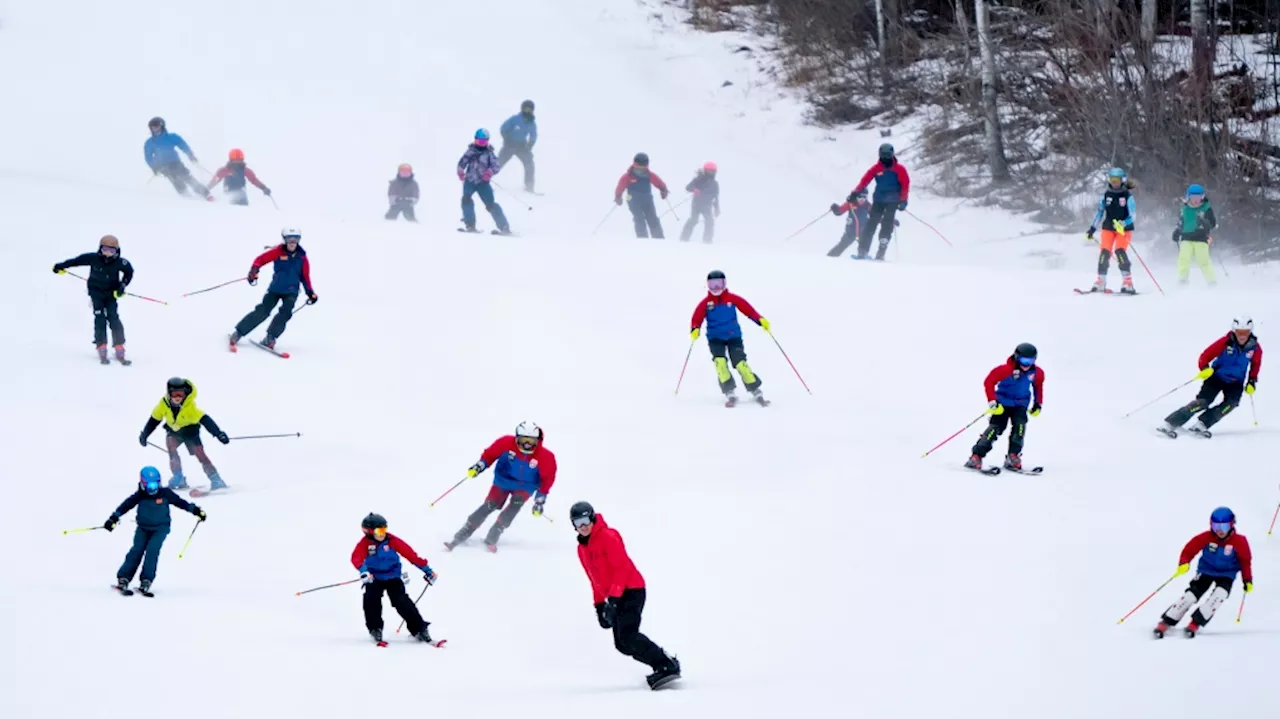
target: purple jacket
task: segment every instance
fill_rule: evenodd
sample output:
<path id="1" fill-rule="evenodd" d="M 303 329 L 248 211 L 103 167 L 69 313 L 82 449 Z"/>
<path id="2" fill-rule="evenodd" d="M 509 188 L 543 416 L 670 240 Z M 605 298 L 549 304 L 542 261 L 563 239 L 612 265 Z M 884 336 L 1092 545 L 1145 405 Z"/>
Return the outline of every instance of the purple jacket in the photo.
<path id="1" fill-rule="evenodd" d="M 465 173 L 465 181 L 478 184 L 486 181 L 483 175 L 486 171 L 496 176 L 499 170 L 499 163 L 496 155 L 490 146 L 480 147 L 472 143 L 464 153 L 458 163 L 457 169 Z"/>

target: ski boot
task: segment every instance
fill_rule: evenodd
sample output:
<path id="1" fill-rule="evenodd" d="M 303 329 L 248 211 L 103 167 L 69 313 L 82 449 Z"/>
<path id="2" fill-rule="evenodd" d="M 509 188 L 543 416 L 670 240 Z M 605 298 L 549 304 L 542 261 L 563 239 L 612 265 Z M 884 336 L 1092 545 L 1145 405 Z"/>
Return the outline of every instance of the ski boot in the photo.
<path id="1" fill-rule="evenodd" d="M 122 343 L 114 346 L 114 355 L 116 360 L 123 365 L 127 366 L 131 364 L 131 360 L 126 359 L 125 352 L 125 347 Z"/>
<path id="2" fill-rule="evenodd" d="M 656 690 L 681 677 L 681 668 L 677 658 L 667 655 L 667 664 L 647 676 L 646 680 L 649 686 L 652 690 Z"/>
<path id="3" fill-rule="evenodd" d="M 1199 420 L 1197 420 L 1185 429 L 1190 432 L 1203 438 L 1207 439 L 1212 437 L 1212 432 Z"/>
<path id="4" fill-rule="evenodd" d="M 210 482 L 211 482 L 209 491 L 223 489 L 227 489 L 228 485 L 221 478 L 219 474 L 216 473 L 210 477 Z"/>
<path id="5" fill-rule="evenodd" d="M 431 644 L 435 644 L 435 642 L 430 635 L 428 628 L 429 622 L 424 622 L 424 625 L 422 629 L 418 634 L 414 635 L 419 641 Z"/>
<path id="6" fill-rule="evenodd" d="M 1153 636 L 1158 639 L 1163 638 L 1170 627 L 1164 621 L 1160 621 L 1153 630 Z"/>
<path id="7" fill-rule="evenodd" d="M 485 544 L 486 550 L 490 553 L 497 553 L 498 549 L 497 544 L 492 542 L 486 542 Z"/>
<path id="8" fill-rule="evenodd" d="M 129 579 L 124 577 L 118 577 L 116 586 L 114 587 L 124 596 L 129 596 L 133 594 L 133 591 L 129 589 Z"/>
<path id="9" fill-rule="evenodd" d="M 1022 464 L 1020 454 L 1013 453 L 1009 453 L 1004 460 L 1003 468 L 1015 471 L 1022 471 Z"/>
<path id="10" fill-rule="evenodd" d="M 140 581 L 139 592 L 146 597 L 154 597 L 154 593 L 151 590 L 152 581 L 144 579 Z"/>
<path id="11" fill-rule="evenodd" d="M 755 401 L 762 406 L 769 406 L 770 402 L 769 400 L 765 399 L 760 389 L 750 390 L 754 400 Z"/>
<path id="12" fill-rule="evenodd" d="M 1121 294 L 1127 294 L 1132 295 L 1136 294 L 1131 275 L 1125 274 L 1122 280 L 1122 285 L 1120 291 Z"/>
<path id="13" fill-rule="evenodd" d="M 1096 280 L 1090 291 L 1093 292 L 1100 292 L 1104 293 L 1107 291 L 1106 284 L 1106 279 L 1105 275 L 1099 275 Z"/>
<path id="14" fill-rule="evenodd" d="M 183 474 L 180 472 L 173 475 L 167 487 L 172 490 L 182 490 L 189 489 L 189 485 L 187 483 Z"/>
<path id="15" fill-rule="evenodd" d="M 276 338 L 268 334 L 264 338 L 262 345 L 267 348 L 274 350 L 276 343 Z"/>
<path id="16" fill-rule="evenodd" d="M 369 632 L 370 637 L 377 643 L 381 644 L 383 641 L 382 629 L 370 629 Z"/>
<path id="17" fill-rule="evenodd" d="M 983 458 L 976 454 L 972 454 L 970 458 L 964 463 L 964 467 L 979 470 L 983 470 Z"/>
<path id="18" fill-rule="evenodd" d="M 738 398 L 733 391 L 725 392 L 725 399 L 726 397 L 725 406 L 728 407 L 734 407 L 738 402 Z"/>
<path id="19" fill-rule="evenodd" d="M 1193 621 L 1184 628 L 1184 633 L 1186 638 L 1190 639 L 1195 637 L 1200 627 Z"/>
<path id="20" fill-rule="evenodd" d="M 105 343 L 97 346 L 97 350 L 99 358 L 101 364 L 106 365 L 110 363 L 108 356 L 108 347 Z"/>
<path id="21" fill-rule="evenodd" d="M 1156 427 L 1156 430 L 1170 438 L 1177 439 L 1179 427 L 1167 422 L 1162 425 Z"/>

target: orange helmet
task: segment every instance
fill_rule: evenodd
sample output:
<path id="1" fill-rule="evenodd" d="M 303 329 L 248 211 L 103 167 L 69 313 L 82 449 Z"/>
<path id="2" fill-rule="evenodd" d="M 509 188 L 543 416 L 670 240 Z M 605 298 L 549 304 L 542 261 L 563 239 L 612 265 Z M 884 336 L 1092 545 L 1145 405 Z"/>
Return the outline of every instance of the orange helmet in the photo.
<path id="1" fill-rule="evenodd" d="M 240 149 L 237 148 L 230 150 L 229 155 L 228 154 L 229 161 L 236 162 L 243 162 L 245 158 L 244 152 Z"/>
<path id="2" fill-rule="evenodd" d="M 413 170 L 412 166 L 408 163 L 403 163 L 398 166 L 398 175 L 402 177 L 408 177 L 413 174 Z"/>

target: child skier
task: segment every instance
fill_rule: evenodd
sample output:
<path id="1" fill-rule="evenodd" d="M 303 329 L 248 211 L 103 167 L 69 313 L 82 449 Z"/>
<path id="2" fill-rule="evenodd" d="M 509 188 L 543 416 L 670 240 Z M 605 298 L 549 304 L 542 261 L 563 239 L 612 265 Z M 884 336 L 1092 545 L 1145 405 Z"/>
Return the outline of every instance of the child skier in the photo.
<path id="1" fill-rule="evenodd" d="M 498 160 L 489 142 L 490 136 L 486 129 L 482 128 L 476 131 L 473 142 L 464 153 L 457 164 L 457 176 L 463 183 L 463 194 L 461 202 L 465 228 L 459 231 L 477 232 L 473 194 L 478 194 L 498 228 L 491 233 L 498 235 L 511 235 L 511 230 L 508 221 L 501 207 L 495 200 L 491 182 L 492 178 L 500 169 Z"/>
<path id="2" fill-rule="evenodd" d="M 1201 353 L 1198 364 L 1202 371 L 1195 377 L 1204 381 L 1195 399 L 1165 418 L 1166 425 L 1156 429 L 1170 438 L 1177 438 L 1177 430 L 1195 414 L 1204 412 L 1187 430 L 1207 439 L 1213 435 L 1208 430 L 1239 405 L 1242 393 L 1251 395 L 1255 392 L 1262 362 L 1263 350 L 1253 330 L 1253 321 L 1248 315 L 1241 315 L 1233 319 L 1231 331 L 1211 344 Z M 1220 404 L 1209 407 L 1220 393 L 1224 399 Z"/>
<path id="3" fill-rule="evenodd" d="M 397 176 L 389 182 L 388 193 L 389 208 L 384 218 L 388 220 L 395 220 L 402 214 L 407 221 L 416 222 L 415 207 L 419 200 L 419 186 L 414 176 L 413 169 L 409 163 L 404 163 L 398 166 Z"/>
<path id="4" fill-rule="evenodd" d="M 239 149 L 233 149 L 229 151 L 227 164 L 217 170 L 208 188 L 210 192 L 221 182 L 225 180 L 225 193 L 230 196 L 229 204 L 245 206 L 249 205 L 245 188 L 247 181 L 262 191 L 269 198 L 272 194 L 271 190 L 260 181 L 252 170 L 246 166 L 244 152 Z M 210 193 L 209 200 L 214 199 Z"/>
<path id="5" fill-rule="evenodd" d="M 851 195 L 863 192 L 874 179 L 876 185 L 872 198 L 872 204 L 867 222 L 863 226 L 858 239 L 857 259 L 867 259 L 872 235 L 879 225 L 879 243 L 875 259 L 883 261 L 894 230 L 896 212 L 907 210 L 910 179 L 906 168 L 897 161 L 896 152 L 892 144 L 885 143 L 879 146 L 877 163 L 867 170 Z"/>
<path id="6" fill-rule="evenodd" d="M 1198 184 L 1192 184 L 1188 188 L 1182 204 L 1179 226 L 1173 231 L 1173 241 L 1179 245 L 1177 267 L 1179 284 L 1188 284 L 1191 261 L 1195 260 L 1208 284 L 1212 286 L 1216 284 L 1216 274 L 1211 263 L 1209 251 L 1212 240 L 1210 234 L 1216 227 L 1216 217 L 1203 187 Z"/>
<path id="7" fill-rule="evenodd" d="M 972 449 L 971 457 L 963 466 L 993 474 L 999 469 L 983 470 L 983 459 L 991 450 L 996 440 L 1011 422 L 1013 426 L 1003 467 L 1015 471 L 1023 471 L 1021 456 L 1029 416 L 1036 417 L 1041 413 L 1043 398 L 1044 372 L 1037 364 L 1037 348 L 1029 343 L 1020 343 L 1006 362 L 992 369 L 984 379 L 984 388 L 989 404 L 988 413 L 992 415 L 988 426 Z"/>
<path id="8" fill-rule="evenodd" d="M 511 524 L 526 501 L 532 496 L 534 501 L 532 509 L 533 516 L 541 516 L 548 494 L 556 479 L 557 466 L 554 454 L 544 446 L 545 432 L 535 423 L 527 421 L 519 424 L 514 435 L 501 436 L 483 452 L 479 461 L 467 470 L 467 477 L 475 477 L 496 462 L 494 482 L 483 504 L 470 515 L 463 526 L 445 546 L 450 551 L 467 540 L 479 527 L 491 513 L 506 505 L 486 535 L 485 544 L 488 552 L 496 552 L 498 539 Z"/>
<path id="9" fill-rule="evenodd" d="M 169 489 L 161 486 L 161 474 L 155 467 L 147 466 L 140 471 L 139 487 L 114 510 L 103 526 L 109 532 L 113 530 L 124 514 L 137 506 L 137 524 L 132 545 L 117 573 L 116 589 L 125 597 L 134 594 L 129 585 L 141 563 L 142 569 L 139 590 L 144 596 L 152 597 L 151 586 L 154 580 L 162 546 L 170 530 L 171 520 L 169 506 L 173 505 L 196 516 L 201 523 L 207 519 L 207 513 L 198 506 L 188 502 Z"/>
<path id="10" fill-rule="evenodd" d="M 180 195 L 186 195 L 188 186 L 202 197 L 213 199 L 206 188 L 192 177 L 190 171 L 181 161 L 178 150 L 182 151 L 194 164 L 198 161 L 181 135 L 168 132 L 164 119 L 160 117 L 153 117 L 148 124 L 150 136 L 144 143 L 144 159 L 155 175 L 165 175 Z"/>
<path id="11" fill-rule="evenodd" d="M 1131 265 L 1127 251 L 1132 239 L 1136 209 L 1132 191 L 1137 184 L 1128 178 L 1122 168 L 1112 168 L 1108 173 L 1107 186 L 1098 203 L 1098 209 L 1086 234 L 1086 239 L 1093 242 L 1095 232 L 1101 226 L 1100 252 L 1098 262 L 1098 276 L 1090 292 L 1105 292 L 1110 259 L 1114 252 L 1122 277 L 1121 294 L 1136 294 L 1131 277 Z"/>
<path id="12" fill-rule="evenodd" d="M 712 243 L 714 232 L 714 218 L 720 215 L 719 186 L 717 179 L 717 165 L 713 162 L 707 162 L 697 172 L 691 182 L 687 184 L 686 191 L 693 193 L 691 214 L 682 230 L 680 239 L 683 243 L 689 241 L 700 217 L 704 220 L 703 243 Z"/>
<path id="13" fill-rule="evenodd" d="M 657 187 L 663 200 L 667 199 L 669 191 L 664 181 L 657 174 L 649 171 L 649 156 L 641 151 L 634 156 L 632 166 L 622 175 L 615 188 L 615 204 L 621 207 L 625 193 L 628 206 L 632 214 L 635 231 L 638 238 L 648 238 L 663 239 L 664 235 L 653 197 L 652 188 Z"/>
<path id="14" fill-rule="evenodd" d="M 524 168 L 524 189 L 528 192 L 535 192 L 535 168 L 532 150 L 538 139 L 536 119 L 534 115 L 535 104 L 531 99 L 522 102 L 520 112 L 507 119 L 499 128 L 503 144 L 498 156 L 499 170 L 514 156 L 519 158 Z"/>
<path id="15" fill-rule="evenodd" d="M 182 469 L 178 449 L 179 445 L 185 445 L 189 454 L 196 457 L 211 483 L 209 491 L 228 488 L 205 452 L 200 433 L 201 425 L 224 445 L 230 442 L 229 437 L 211 417 L 198 408 L 196 401 L 197 391 L 195 385 L 188 379 L 173 377 L 168 380 L 165 396 L 161 398 L 153 410 L 139 437 L 140 445 L 146 448 L 150 434 L 164 421 L 166 431 L 166 444 L 172 476 L 167 488 L 175 490 L 188 488 Z M 194 490 L 192 496 L 199 496 Z"/>
<path id="16" fill-rule="evenodd" d="M 831 213 L 837 216 L 848 213 L 844 232 L 838 243 L 828 252 L 827 257 L 841 257 L 859 237 L 862 228 L 869 220 L 871 205 L 868 199 L 868 193 L 865 188 L 859 191 L 852 192 L 843 204 L 832 203 L 830 207 Z"/>
<path id="17" fill-rule="evenodd" d="M 388 595 L 393 607 L 404 620 L 410 634 L 419 640 L 438 647 L 444 644 L 446 640 L 433 641 L 428 630 L 429 622 L 424 621 L 415 604 L 406 591 L 407 574 L 402 574 L 401 556 L 424 573 L 424 579 L 431 585 L 438 578 L 426 559 L 422 558 L 403 540 L 387 532 L 387 522 L 382 515 L 371 513 L 363 519 L 361 525 L 364 535 L 357 544 L 351 556 L 351 563 L 358 570 L 364 587 L 363 610 L 367 630 L 377 644 L 385 646 L 383 639 L 382 598 L 384 593 Z"/>
<path id="18" fill-rule="evenodd" d="M 1193 537 L 1181 551 L 1175 576 L 1185 575 L 1190 569 L 1190 561 L 1200 553 L 1195 576 L 1181 598 L 1166 610 L 1153 631 L 1155 638 L 1163 638 L 1170 627 L 1175 627 L 1185 614 L 1208 592 L 1210 597 L 1193 613 L 1191 622 L 1184 629 L 1186 638 L 1191 638 L 1210 621 L 1229 595 L 1237 574 L 1241 574 L 1245 594 L 1252 591 L 1251 549 L 1246 537 L 1235 532 L 1235 514 L 1228 507 L 1219 507 L 1210 514 L 1210 529 Z"/>
<path id="19" fill-rule="evenodd" d="M 312 287 L 309 272 L 309 262 L 306 252 L 300 245 L 301 231 L 293 228 L 285 228 L 281 230 L 282 243 L 258 256 L 253 262 L 247 276 L 250 285 L 257 285 L 259 270 L 269 262 L 273 263 L 273 276 L 267 291 L 262 300 L 254 309 L 240 320 L 229 337 L 231 351 L 235 352 L 238 341 L 267 319 L 278 302 L 282 306 L 269 326 L 262 345 L 273 351 L 277 340 L 281 336 L 293 314 L 300 287 L 306 292 L 308 306 L 319 301 Z"/>
<path id="20" fill-rule="evenodd" d="M 628 555 L 622 537 L 586 502 L 577 502 L 570 509 L 571 521 L 577 534 L 578 556 L 592 587 L 593 601 L 600 627 L 612 630 L 615 647 L 619 652 L 651 667 L 654 672 L 646 677 L 649 687 L 655 690 L 681 677 L 680 662 L 639 631 L 646 598 L 646 582 Z"/>
<path id="21" fill-rule="evenodd" d="M 760 389 L 763 380 L 748 365 L 740 326 L 737 315 L 739 311 L 769 333 L 770 322 L 763 317 L 743 298 L 728 291 L 725 274 L 717 269 L 707 275 L 708 294 L 696 307 L 691 320 L 691 340 L 696 341 L 700 335 L 703 322 L 707 323 L 707 343 L 712 356 L 721 390 L 726 395 L 726 407 L 734 407 L 739 399 L 735 394 L 736 385 L 730 370 L 730 363 L 736 368 L 746 388 L 757 402 L 768 407 L 769 401 L 764 398 Z"/>
<path id="22" fill-rule="evenodd" d="M 53 265 L 53 273 L 64 274 L 69 267 L 86 266 L 90 268 L 87 280 L 87 288 L 94 312 L 94 342 L 101 364 L 109 364 L 107 348 L 107 327 L 110 326 L 112 343 L 117 361 L 125 365 L 132 364 L 125 357 L 125 332 L 118 313 L 117 301 L 125 295 L 125 289 L 132 280 L 134 271 L 131 263 L 120 255 L 118 239 L 112 235 L 104 235 L 100 240 L 97 252 L 82 254 Z"/>

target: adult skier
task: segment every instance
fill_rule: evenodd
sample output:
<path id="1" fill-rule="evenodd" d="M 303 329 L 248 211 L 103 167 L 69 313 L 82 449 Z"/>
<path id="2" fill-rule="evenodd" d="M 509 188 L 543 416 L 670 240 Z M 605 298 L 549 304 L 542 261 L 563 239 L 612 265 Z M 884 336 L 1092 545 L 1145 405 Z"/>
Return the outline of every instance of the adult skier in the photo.
<path id="1" fill-rule="evenodd" d="M 663 200 L 667 199 L 669 192 L 667 185 L 658 175 L 649 171 L 649 156 L 642 151 L 634 156 L 633 165 L 622 175 L 615 188 L 615 204 L 621 207 L 624 195 L 632 215 L 637 238 L 648 238 L 663 239 L 664 235 L 653 197 L 652 188 L 657 187 Z"/>
<path id="2" fill-rule="evenodd" d="M 419 200 L 419 186 L 415 178 L 412 166 L 407 163 L 399 164 L 396 177 L 389 182 L 388 193 L 389 208 L 384 218 L 388 220 L 395 220 L 402 214 L 407 221 L 416 222 L 415 207 Z"/>
<path id="3" fill-rule="evenodd" d="M 307 254 L 300 244 L 301 232 L 295 228 L 287 227 L 281 230 L 282 243 L 258 256 L 253 262 L 247 276 L 249 285 L 256 285 L 260 269 L 270 262 L 273 267 L 273 275 L 267 291 L 259 305 L 241 319 L 229 337 L 231 351 L 235 352 L 238 341 L 267 319 L 278 302 L 281 306 L 268 328 L 266 336 L 261 344 L 269 349 L 274 349 L 276 342 L 286 328 L 292 316 L 300 288 L 306 292 L 308 306 L 319 301 L 311 283 Z"/>
<path id="4" fill-rule="evenodd" d="M 537 125 L 534 110 L 535 106 L 533 100 L 525 100 L 521 105 L 520 112 L 507 119 L 500 127 L 500 134 L 504 143 L 498 155 L 499 170 L 514 156 L 519 158 L 524 168 L 524 189 L 529 192 L 535 192 L 535 168 L 532 150 L 538 139 Z"/>
<path id="5" fill-rule="evenodd" d="M 144 142 L 144 159 L 155 175 L 164 175 L 172 184 L 179 194 L 186 195 L 188 187 L 201 196 L 208 198 L 212 197 L 204 186 L 193 178 L 188 168 L 182 163 L 178 151 L 185 153 L 191 162 L 196 163 L 197 159 L 184 139 L 178 134 L 168 132 L 164 118 L 154 116 L 149 122 L 150 137 Z"/>
<path id="6" fill-rule="evenodd" d="M 654 671 L 645 678 L 650 688 L 656 690 L 681 677 L 681 667 L 679 661 L 641 632 L 640 628 L 646 597 L 646 582 L 628 555 L 622 538 L 588 502 L 576 502 L 570 509 L 571 521 L 578 536 L 578 556 L 591 584 L 594 608 L 600 628 L 612 630 L 616 649 L 621 653 L 651 667 Z"/>
<path id="7" fill-rule="evenodd" d="M 211 484 L 209 490 L 203 492 L 193 491 L 193 497 L 227 487 L 205 451 L 200 433 L 202 426 L 225 446 L 230 442 L 229 437 L 211 417 L 198 408 L 196 401 L 197 391 L 195 386 L 190 380 L 173 376 L 167 382 L 166 395 L 159 400 L 139 436 L 140 445 L 146 447 L 151 434 L 163 421 L 166 431 L 165 447 L 168 453 L 172 477 L 167 488 L 175 490 L 188 488 L 182 469 L 178 446 L 185 445 L 189 454 L 196 457 Z"/>
<path id="8" fill-rule="evenodd" d="M 708 162 L 696 171 L 695 177 L 686 185 L 686 191 L 692 193 L 691 213 L 682 230 L 680 238 L 682 242 L 688 242 L 700 218 L 704 221 L 703 242 L 709 244 L 713 240 L 715 225 L 714 218 L 720 215 L 720 189 L 717 179 L 717 165 L 713 162 Z"/>
<path id="9" fill-rule="evenodd" d="M 1188 187 L 1182 203 L 1179 226 L 1173 231 L 1173 241 L 1179 245 L 1177 267 L 1179 284 L 1187 284 L 1189 280 L 1190 266 L 1193 259 L 1199 267 L 1202 274 L 1210 286 L 1216 285 L 1216 276 L 1210 257 L 1211 232 L 1217 227 L 1216 217 L 1204 188 L 1198 184 L 1193 184 Z"/>
<path id="10" fill-rule="evenodd" d="M 228 154 L 228 162 L 216 171 L 209 186 L 210 193 L 219 183 L 224 181 L 225 192 L 229 197 L 230 204 L 245 206 L 249 204 L 247 199 L 246 182 L 251 183 L 261 191 L 267 198 L 272 195 L 270 188 L 263 184 L 256 175 L 246 164 L 244 152 L 239 149 L 231 149 Z"/>
<path id="11" fill-rule="evenodd" d="M 1239 405 L 1242 393 L 1251 395 L 1255 392 L 1262 362 L 1263 350 L 1253 330 L 1253 320 L 1248 315 L 1240 315 L 1233 319 L 1231 331 L 1213 342 L 1200 354 L 1198 364 L 1201 370 L 1195 378 L 1203 381 L 1197 397 L 1165 418 L 1165 426 L 1156 428 L 1159 432 L 1176 439 L 1178 429 L 1196 414 L 1202 413 L 1197 421 L 1186 430 L 1205 438 L 1213 436 L 1208 430 Z M 1210 406 L 1220 393 L 1223 399 L 1218 405 Z"/>
<path id="12" fill-rule="evenodd" d="M 161 474 L 155 467 L 147 466 L 140 471 L 138 488 L 118 506 L 104 523 L 103 528 L 110 532 L 118 525 L 122 516 L 132 509 L 137 507 L 137 522 L 132 545 L 117 573 L 117 583 L 115 587 L 122 595 L 128 596 L 134 594 L 129 586 L 140 565 L 142 569 L 139 590 L 144 596 L 153 597 L 151 586 L 155 578 L 162 545 L 171 529 L 170 504 L 191 513 L 201 522 L 207 519 L 207 513 L 198 506 L 183 499 L 170 489 L 161 486 Z"/>
<path id="13" fill-rule="evenodd" d="M 55 264 L 52 269 L 55 274 L 65 274 L 69 267 L 88 266 L 87 290 L 90 297 L 94 315 L 94 342 L 101 364 L 108 364 L 107 327 L 111 329 L 111 340 L 117 361 L 124 365 L 132 364 L 125 356 L 125 332 L 119 316 L 117 304 L 119 299 L 125 296 L 126 288 L 133 279 L 134 269 L 130 262 L 121 256 L 118 238 L 112 235 L 105 235 L 101 238 L 96 252 L 82 254 Z"/>
<path id="14" fill-rule="evenodd" d="M 858 240 L 862 228 L 869 220 L 871 205 L 868 198 L 868 193 L 865 188 L 859 191 L 851 193 L 843 204 L 832 203 L 830 210 L 833 215 L 839 216 L 847 213 L 847 217 L 844 232 L 838 243 L 827 253 L 827 257 L 841 257 L 854 242 Z"/>
<path id="15" fill-rule="evenodd" d="M 514 434 L 500 437 L 483 452 L 479 460 L 467 470 L 467 477 L 475 477 L 490 466 L 495 466 L 494 482 L 483 504 L 470 515 L 451 541 L 445 542 L 446 549 L 450 551 L 467 540 L 480 526 L 492 512 L 503 509 L 486 535 L 485 544 L 489 552 L 496 552 L 498 539 L 512 523 L 522 507 L 533 496 L 532 514 L 541 517 L 548 495 L 556 479 L 557 466 L 555 455 L 544 446 L 545 434 L 536 423 L 525 421 L 518 425 Z"/>
<path id="16" fill-rule="evenodd" d="M 737 316 L 739 311 L 769 333 L 770 322 L 760 315 L 744 298 L 728 291 L 726 277 L 722 271 L 714 270 L 707 275 L 708 294 L 696 307 L 691 320 L 690 340 L 695 341 L 699 338 L 704 320 L 707 326 L 707 341 L 721 390 L 726 395 L 726 406 L 731 407 L 737 404 L 736 385 L 729 366 L 736 368 L 746 388 L 752 395 L 754 400 L 764 406 L 769 404 L 761 392 L 762 380 L 748 364 L 740 325 Z"/>
<path id="17" fill-rule="evenodd" d="M 1098 203 L 1098 209 L 1086 233 L 1086 239 L 1092 241 L 1095 233 L 1101 226 L 1100 252 L 1098 262 L 1098 276 L 1090 292 L 1105 292 L 1110 259 L 1114 252 L 1122 277 L 1121 294 L 1136 294 L 1131 277 L 1131 265 L 1127 251 L 1132 238 L 1136 209 L 1132 191 L 1137 186 L 1121 168 L 1113 168 L 1108 172 L 1106 188 Z"/>
<path id="18" fill-rule="evenodd" d="M 879 243 L 875 259 L 883 261 L 894 230 L 896 212 L 907 210 L 910 180 L 907 170 L 896 158 L 896 152 L 892 144 L 886 143 L 879 146 L 877 163 L 867 170 L 851 194 L 855 196 L 866 189 L 871 182 L 875 180 L 875 189 L 872 195 L 872 205 L 866 222 L 863 226 L 858 239 L 857 259 L 867 259 L 872 235 L 879 225 Z"/>
<path id="19" fill-rule="evenodd" d="M 1249 593 L 1253 588 L 1250 546 L 1245 536 L 1237 533 L 1235 526 L 1235 514 L 1227 507 L 1217 507 L 1210 515 L 1210 529 L 1193 537 L 1180 552 L 1175 577 L 1189 573 L 1191 560 L 1200 553 L 1195 576 L 1182 596 L 1164 612 L 1153 631 L 1155 638 L 1163 638 L 1170 627 L 1175 627 L 1185 614 L 1208 592 L 1208 599 L 1193 613 L 1191 621 L 1184 629 L 1185 637 L 1191 638 L 1212 619 L 1216 612 L 1229 596 L 1237 574 L 1242 576 L 1244 592 Z"/>
<path id="20" fill-rule="evenodd" d="M 501 207 L 494 199 L 494 193 L 491 183 L 492 178 L 500 169 L 497 158 L 489 142 L 490 136 L 486 129 L 482 128 L 476 131 L 473 143 L 469 145 L 457 164 L 457 176 L 463 183 L 463 194 L 461 202 L 465 228 L 459 231 L 477 232 L 473 195 L 478 195 L 497 226 L 491 234 L 502 235 L 510 235 L 511 231 L 508 221 Z"/>
<path id="21" fill-rule="evenodd" d="M 401 556 L 423 572 L 425 581 L 432 585 L 438 577 L 426 559 L 422 558 L 402 539 L 388 533 L 386 519 L 380 514 L 370 513 L 361 522 L 363 534 L 353 551 L 350 560 L 353 566 L 359 571 L 364 590 L 362 604 L 366 627 L 373 640 L 381 646 L 386 645 L 383 639 L 382 596 L 386 594 L 397 612 L 403 619 L 410 634 L 419 640 L 438 647 L 444 644 L 446 640 L 434 641 L 428 631 L 429 622 L 423 619 L 413 600 L 409 598 L 405 586 L 408 574 L 402 574 Z"/>
<path id="22" fill-rule="evenodd" d="M 984 381 L 984 388 L 989 404 L 988 413 L 992 415 L 988 426 L 972 449 L 971 457 L 965 463 L 966 467 L 997 474 L 998 470 L 983 470 L 983 459 L 992 449 L 996 440 L 1012 422 L 1012 429 L 1008 444 L 1008 452 L 1002 467 L 1015 471 L 1023 471 L 1021 455 L 1029 416 L 1036 417 L 1041 413 L 1043 400 L 1044 370 L 1037 365 L 1037 348 L 1029 343 L 1020 343 L 1008 360 L 990 371 Z"/>

